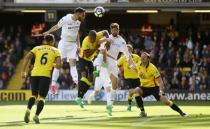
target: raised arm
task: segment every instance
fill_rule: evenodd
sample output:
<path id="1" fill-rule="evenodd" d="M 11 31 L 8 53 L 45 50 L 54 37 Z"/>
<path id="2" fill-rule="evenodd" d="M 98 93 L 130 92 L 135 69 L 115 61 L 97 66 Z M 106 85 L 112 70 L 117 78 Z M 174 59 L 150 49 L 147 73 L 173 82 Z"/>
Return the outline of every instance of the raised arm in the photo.
<path id="1" fill-rule="evenodd" d="M 56 31 L 62 27 L 60 26 L 56 24 L 57 25 L 55 25 L 52 27 L 47 31 L 43 33 L 44 36 L 53 32 Z"/>

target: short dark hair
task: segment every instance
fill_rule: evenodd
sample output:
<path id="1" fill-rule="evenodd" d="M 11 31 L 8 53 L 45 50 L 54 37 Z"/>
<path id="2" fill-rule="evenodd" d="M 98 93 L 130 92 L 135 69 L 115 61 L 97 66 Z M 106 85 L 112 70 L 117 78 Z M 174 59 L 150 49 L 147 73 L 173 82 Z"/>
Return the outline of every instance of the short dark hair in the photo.
<path id="1" fill-rule="evenodd" d="M 96 38 L 96 36 L 97 32 L 94 30 L 90 30 L 88 36 L 95 38 Z"/>
<path id="2" fill-rule="evenodd" d="M 46 34 L 48 35 L 44 36 L 44 40 L 48 43 L 54 42 L 55 38 L 53 34 Z"/>
<path id="3" fill-rule="evenodd" d="M 117 23 L 111 23 L 110 28 L 110 29 L 115 28 L 119 29 L 119 24 Z"/>
<path id="4" fill-rule="evenodd" d="M 74 13 L 83 13 L 87 11 L 85 9 L 81 7 L 76 7 L 78 8 L 74 9 Z"/>

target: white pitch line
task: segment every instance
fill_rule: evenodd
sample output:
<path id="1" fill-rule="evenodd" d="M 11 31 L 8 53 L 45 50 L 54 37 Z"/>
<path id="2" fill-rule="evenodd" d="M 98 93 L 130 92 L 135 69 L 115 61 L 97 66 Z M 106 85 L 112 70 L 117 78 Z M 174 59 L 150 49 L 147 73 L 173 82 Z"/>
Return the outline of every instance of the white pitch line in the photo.
<path id="1" fill-rule="evenodd" d="M 139 126 L 137 127 L 142 126 L 145 124 L 155 120 L 160 119 L 160 116 L 154 116 L 156 117 L 152 117 L 145 120 L 141 122 L 136 122 L 131 124 L 133 125 L 130 126 L 136 126 L 134 127 Z"/>

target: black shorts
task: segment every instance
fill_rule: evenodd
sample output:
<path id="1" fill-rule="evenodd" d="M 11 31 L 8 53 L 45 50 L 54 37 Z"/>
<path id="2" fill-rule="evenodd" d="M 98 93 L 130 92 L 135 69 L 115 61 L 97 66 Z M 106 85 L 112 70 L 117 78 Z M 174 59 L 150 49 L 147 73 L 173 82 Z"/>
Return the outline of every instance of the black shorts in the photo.
<path id="1" fill-rule="evenodd" d="M 79 58 L 78 66 L 78 70 L 81 78 L 81 74 L 85 74 L 86 77 L 90 76 L 88 75 L 93 75 L 94 68 L 93 63 L 92 61 L 88 61 L 81 58 Z"/>
<path id="2" fill-rule="evenodd" d="M 159 91 L 159 87 L 157 86 L 155 87 L 141 87 L 141 88 L 143 91 L 143 97 L 147 97 L 148 96 L 153 95 L 158 102 L 160 99 Z"/>
<path id="3" fill-rule="evenodd" d="M 49 77 L 39 76 L 31 76 L 31 80 L 29 81 L 31 81 L 31 85 L 32 95 L 36 96 L 39 95 L 40 95 L 40 96 L 45 98 L 47 96 L 49 89 L 51 79 Z"/>
<path id="4" fill-rule="evenodd" d="M 139 78 L 137 79 L 124 79 L 124 86 L 130 89 L 132 89 L 140 86 L 140 79 Z"/>

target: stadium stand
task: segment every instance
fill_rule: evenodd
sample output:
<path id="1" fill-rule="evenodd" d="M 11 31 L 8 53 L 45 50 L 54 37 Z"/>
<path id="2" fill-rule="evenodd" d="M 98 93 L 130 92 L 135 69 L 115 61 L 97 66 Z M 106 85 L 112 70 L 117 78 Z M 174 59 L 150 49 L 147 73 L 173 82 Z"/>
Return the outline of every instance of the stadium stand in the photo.
<path id="1" fill-rule="evenodd" d="M 24 40 L 23 35 L 23 31 L 21 26 L 3 26 L 5 27 L 0 27 L 0 61 L 1 59 L 0 66 L 0 89 L 5 89 L 7 84 L 9 80 L 15 72 L 16 66 L 21 58 L 23 54 L 23 46 Z"/>

